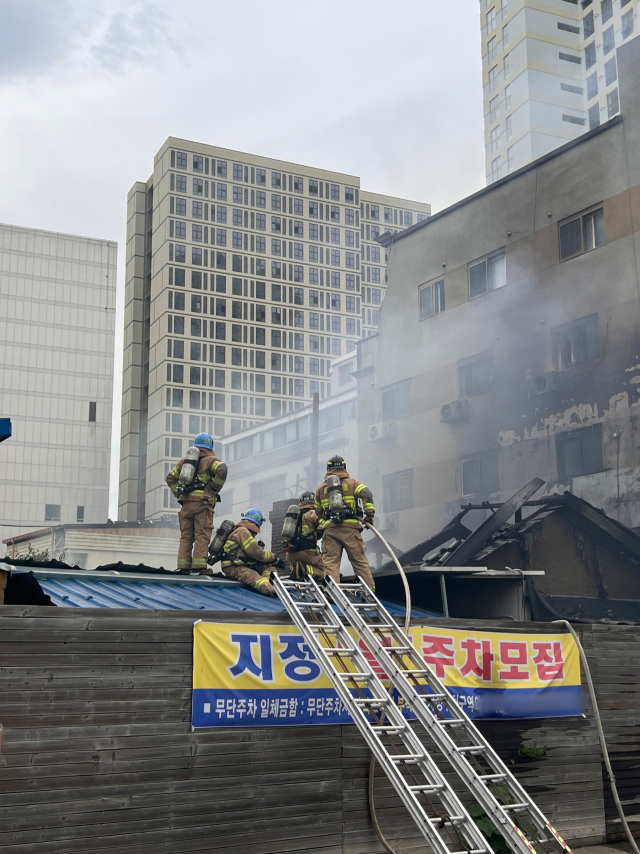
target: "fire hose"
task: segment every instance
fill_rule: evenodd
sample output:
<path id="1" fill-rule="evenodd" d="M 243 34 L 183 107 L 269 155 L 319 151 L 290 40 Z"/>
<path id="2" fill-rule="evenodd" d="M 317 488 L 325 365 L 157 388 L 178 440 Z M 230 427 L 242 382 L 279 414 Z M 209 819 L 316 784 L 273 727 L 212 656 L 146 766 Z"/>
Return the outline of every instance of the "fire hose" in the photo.
<path id="1" fill-rule="evenodd" d="M 586 656 L 579 637 L 569 622 L 565 620 L 556 620 L 555 623 L 564 625 L 576 642 L 582 662 L 593 707 L 602 754 L 609 779 L 612 793 L 623 828 L 634 854 L 640 854 L 640 850 L 631 831 L 620 800 L 615 778 L 611 764 L 590 670 Z M 406 610 L 404 626 L 404 633 L 408 634 L 411 616 L 411 597 L 407 577 L 401 565 L 389 544 L 381 534 L 369 523 L 363 522 L 366 528 L 372 531 L 383 545 L 394 562 L 400 574 L 404 587 L 406 602 Z M 370 761 L 368 783 L 368 799 L 371 819 L 379 839 L 388 854 L 397 854 L 384 837 L 377 818 L 374 796 L 375 773 L 376 759 L 372 756 Z"/>

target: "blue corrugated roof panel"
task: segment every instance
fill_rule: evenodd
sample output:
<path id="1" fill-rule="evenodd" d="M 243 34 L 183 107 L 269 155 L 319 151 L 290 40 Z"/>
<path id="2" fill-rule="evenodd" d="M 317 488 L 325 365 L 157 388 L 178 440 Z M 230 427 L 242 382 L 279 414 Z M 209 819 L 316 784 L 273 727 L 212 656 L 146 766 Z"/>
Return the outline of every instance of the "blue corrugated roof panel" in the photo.
<path id="1" fill-rule="evenodd" d="M 208 580 L 199 584 L 192 581 L 183 583 L 121 578 L 47 576 L 38 574 L 38 579 L 43 589 L 51 598 L 55 605 L 62 607 L 154 609 L 277 612 L 284 612 L 284 607 L 280 601 L 260 595 L 240 585 L 220 584 Z M 391 602 L 384 602 L 387 608 L 393 616 L 403 616 L 405 612 L 404 606 Z M 440 617 L 437 613 L 414 607 L 411 612 L 414 617 Z"/>

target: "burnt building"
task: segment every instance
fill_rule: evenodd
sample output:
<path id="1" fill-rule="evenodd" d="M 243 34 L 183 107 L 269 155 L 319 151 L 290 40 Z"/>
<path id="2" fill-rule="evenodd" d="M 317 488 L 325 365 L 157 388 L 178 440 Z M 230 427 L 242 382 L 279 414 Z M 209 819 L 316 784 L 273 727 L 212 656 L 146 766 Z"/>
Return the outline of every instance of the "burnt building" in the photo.
<path id="1" fill-rule="evenodd" d="M 631 528 L 640 526 L 640 440 L 637 429 L 640 389 L 640 38 L 635 38 L 617 51 L 623 114 L 406 231 L 380 238 L 389 251 L 389 290 L 382 313 L 379 336 L 359 342 L 358 380 L 360 476 L 375 491 L 381 529 L 404 551 L 437 531 L 468 502 L 504 501 L 522 484 L 537 476 L 546 481 L 546 493 L 572 492 Z"/>

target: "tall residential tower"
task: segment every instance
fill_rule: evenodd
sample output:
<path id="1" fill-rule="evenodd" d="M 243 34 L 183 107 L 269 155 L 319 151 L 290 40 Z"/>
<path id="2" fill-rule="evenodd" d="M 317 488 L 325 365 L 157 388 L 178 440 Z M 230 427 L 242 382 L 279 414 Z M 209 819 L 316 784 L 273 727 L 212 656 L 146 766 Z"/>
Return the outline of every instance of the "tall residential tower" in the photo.
<path id="1" fill-rule="evenodd" d="M 0 224 L 0 416 L 11 417 L 13 436 L 0 445 L 0 521 L 3 537 L 43 527 L 45 523 L 103 523 L 107 522 L 112 411 L 117 243 L 108 241 Z"/>
<path id="2" fill-rule="evenodd" d="M 171 138 L 157 152 L 153 176 L 145 183 L 135 183 L 128 198 L 123 397 L 119 518 L 137 521 L 159 517 L 171 507 L 164 480 L 169 467 L 184 454 L 189 437 L 203 429 L 219 438 L 302 407 L 318 392 L 322 398 L 330 394 L 331 360 L 354 349 L 356 341 L 376 331 L 386 284 L 386 257 L 376 238 L 385 231 L 396 232 L 430 215 L 430 205 L 362 191 L 358 177 Z"/>
<path id="3" fill-rule="evenodd" d="M 487 184 L 490 184 L 615 116 L 620 110 L 615 49 L 637 32 L 637 0 L 480 0 Z"/>

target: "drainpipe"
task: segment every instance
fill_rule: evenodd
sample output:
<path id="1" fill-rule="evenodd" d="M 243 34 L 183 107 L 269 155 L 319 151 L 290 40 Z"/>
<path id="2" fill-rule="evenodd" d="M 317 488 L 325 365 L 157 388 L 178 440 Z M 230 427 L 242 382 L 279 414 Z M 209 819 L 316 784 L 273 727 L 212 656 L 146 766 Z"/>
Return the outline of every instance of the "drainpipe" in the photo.
<path id="1" fill-rule="evenodd" d="M 617 443 L 617 465 L 616 469 L 617 487 L 617 520 L 620 521 L 620 442 L 622 433 L 619 429 L 612 434 L 614 439 L 616 439 Z"/>

